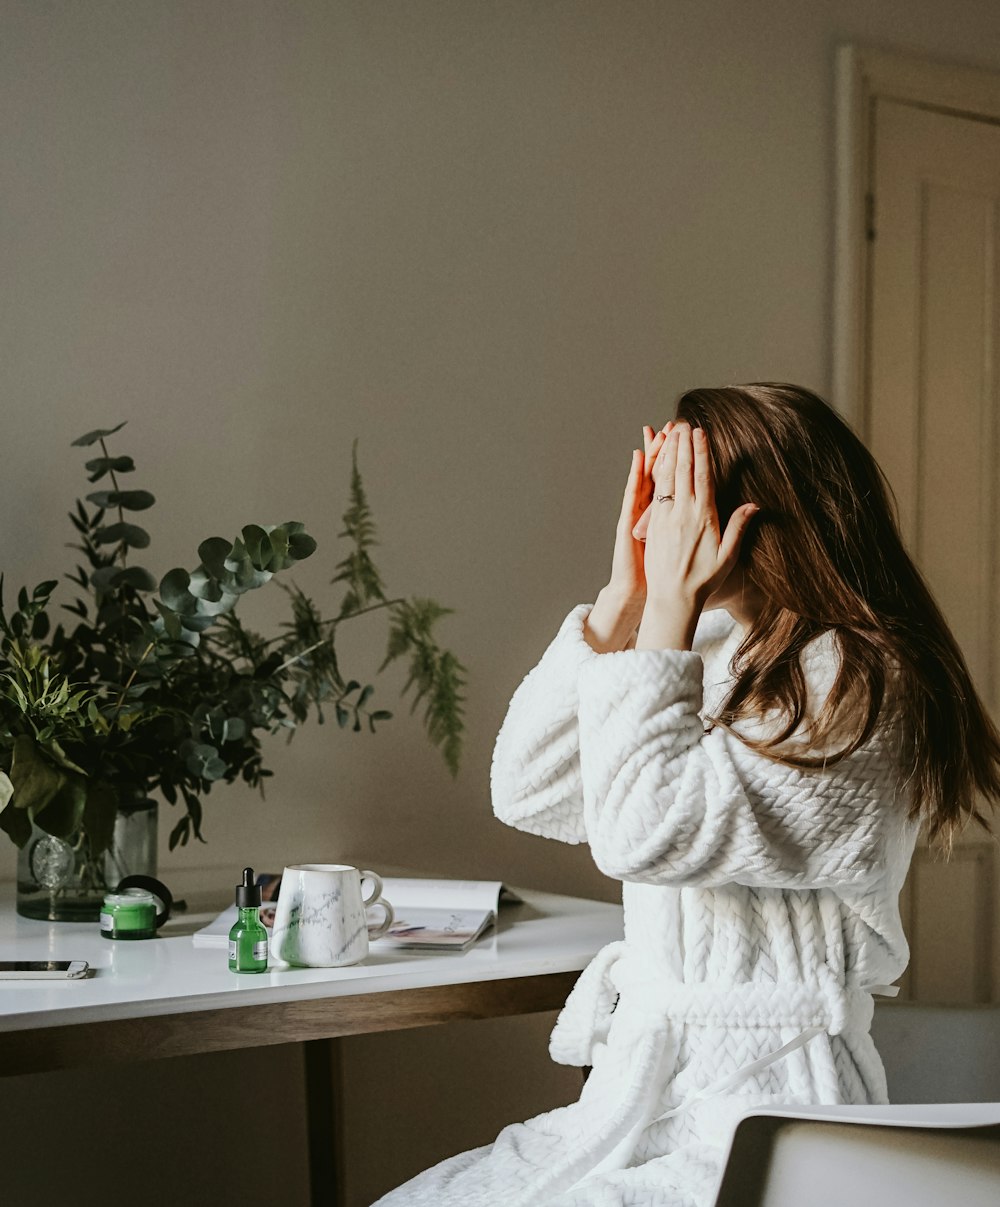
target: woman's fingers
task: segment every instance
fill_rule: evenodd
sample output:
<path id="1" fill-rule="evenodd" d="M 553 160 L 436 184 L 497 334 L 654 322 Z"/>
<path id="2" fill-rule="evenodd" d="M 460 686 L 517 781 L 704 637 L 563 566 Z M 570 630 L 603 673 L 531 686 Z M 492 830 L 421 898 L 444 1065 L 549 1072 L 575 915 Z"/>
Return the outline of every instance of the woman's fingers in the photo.
<path id="1" fill-rule="evenodd" d="M 674 480 L 674 493 L 676 502 L 694 498 L 693 467 L 693 453 L 692 432 L 690 426 L 686 426 L 679 428 L 676 455 L 676 466 Z"/>
<path id="2" fill-rule="evenodd" d="M 630 468 L 622 503 L 620 518 L 622 523 L 627 523 L 631 526 L 634 522 L 633 516 L 637 503 L 641 484 L 643 464 L 643 455 L 641 451 L 633 448 Z"/>
<path id="3" fill-rule="evenodd" d="M 648 479 L 651 475 L 653 466 L 666 438 L 666 434 L 661 431 L 652 436 L 646 448 L 644 463 L 644 476 Z M 648 431 L 652 432 L 651 427 Z"/>
<path id="4" fill-rule="evenodd" d="M 714 505 L 714 486 L 707 437 L 703 428 L 696 428 L 691 432 L 693 452 L 693 479 L 694 495 L 697 501 L 710 510 Z"/>
<path id="5" fill-rule="evenodd" d="M 731 517 L 719 547 L 720 582 L 729 573 L 735 563 L 741 542 L 753 517 L 760 510 L 756 504 L 745 504 L 736 510 Z"/>
<path id="6" fill-rule="evenodd" d="M 678 440 L 681 429 L 675 426 L 670 432 L 660 450 L 657 462 L 652 471 L 657 492 L 671 495 L 675 494 L 674 484 L 677 459 Z"/>

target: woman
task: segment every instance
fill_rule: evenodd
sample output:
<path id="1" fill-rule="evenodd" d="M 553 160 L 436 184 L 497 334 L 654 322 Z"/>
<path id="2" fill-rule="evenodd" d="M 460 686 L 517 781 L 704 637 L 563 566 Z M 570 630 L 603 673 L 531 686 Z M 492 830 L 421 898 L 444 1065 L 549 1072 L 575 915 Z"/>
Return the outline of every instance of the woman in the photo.
<path id="1" fill-rule="evenodd" d="M 505 1127 L 495 1142 L 445 1160 L 379 1200 L 379 1207 L 502 1204 L 506 1207 L 706 1207 L 713 1202 L 734 1119 L 748 1107 L 774 1103 L 886 1103 L 885 1072 L 869 1033 L 874 993 L 892 994 L 910 956 L 897 905 L 921 821 L 944 847 L 971 817 L 990 827 L 974 801 L 1000 798 L 1000 736 L 982 707 L 957 644 L 903 546 L 880 468 L 851 430 L 815 393 L 780 382 L 687 391 L 672 422 L 633 453 L 608 584 L 594 602 L 573 607 L 546 652 L 515 692 L 496 742 L 491 773 L 494 813 L 518 829 L 571 843 L 588 842 L 598 868 L 623 883 L 625 939 L 603 949 L 579 978 L 550 1036 L 554 1060 L 592 1068 L 578 1102 Z"/>

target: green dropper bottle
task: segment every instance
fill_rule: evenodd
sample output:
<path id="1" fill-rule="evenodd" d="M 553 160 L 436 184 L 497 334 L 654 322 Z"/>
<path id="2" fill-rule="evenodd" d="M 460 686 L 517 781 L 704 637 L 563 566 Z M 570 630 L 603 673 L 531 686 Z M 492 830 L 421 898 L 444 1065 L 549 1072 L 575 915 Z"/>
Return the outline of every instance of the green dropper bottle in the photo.
<path id="1" fill-rule="evenodd" d="M 239 910 L 239 917 L 229 933 L 229 967 L 230 971 L 254 973 L 266 971 L 268 966 L 268 938 L 266 929 L 258 916 L 261 903 L 261 887 L 254 883 L 254 870 L 248 867 L 243 870 L 243 882 L 236 887 L 236 904 Z"/>

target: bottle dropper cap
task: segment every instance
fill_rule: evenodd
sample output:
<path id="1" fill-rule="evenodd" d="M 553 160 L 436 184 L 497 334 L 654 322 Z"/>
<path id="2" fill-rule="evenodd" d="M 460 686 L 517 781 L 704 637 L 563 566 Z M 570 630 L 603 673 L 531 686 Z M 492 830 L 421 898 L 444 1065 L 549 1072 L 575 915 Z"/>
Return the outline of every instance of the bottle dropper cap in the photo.
<path id="1" fill-rule="evenodd" d="M 254 883 L 254 870 L 250 866 L 243 870 L 243 883 L 236 886 L 236 905 L 240 908 L 260 907 L 262 898 L 260 885 Z"/>

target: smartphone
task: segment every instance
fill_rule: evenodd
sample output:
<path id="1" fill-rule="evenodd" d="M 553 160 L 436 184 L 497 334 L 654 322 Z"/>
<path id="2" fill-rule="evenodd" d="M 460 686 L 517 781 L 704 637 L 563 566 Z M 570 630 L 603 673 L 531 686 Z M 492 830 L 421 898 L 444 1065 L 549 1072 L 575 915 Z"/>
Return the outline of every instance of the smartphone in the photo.
<path id="1" fill-rule="evenodd" d="M 87 961 L 79 960 L 75 961 L 0 961 L 0 979 L 76 979 L 84 977 L 88 971 L 89 965 Z"/>

